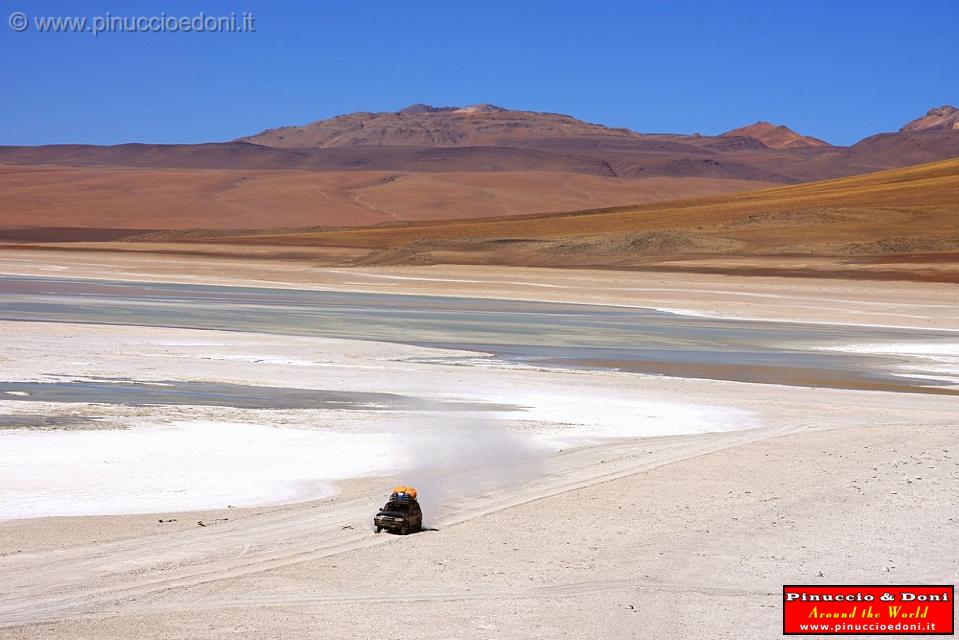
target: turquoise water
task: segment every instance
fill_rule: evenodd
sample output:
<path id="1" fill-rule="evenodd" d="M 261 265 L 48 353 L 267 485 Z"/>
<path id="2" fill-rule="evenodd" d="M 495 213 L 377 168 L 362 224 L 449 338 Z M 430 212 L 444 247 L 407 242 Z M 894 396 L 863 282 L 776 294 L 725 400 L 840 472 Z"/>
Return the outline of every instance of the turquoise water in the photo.
<path id="1" fill-rule="evenodd" d="M 652 310 L 602 306 L 433 296 L 319 291 L 267 288 L 0 276 L 0 319 L 196 328 L 383 341 L 484 352 L 504 361 L 548 367 L 576 367 L 779 384 L 955 394 L 920 369 L 910 379 L 888 373 L 894 366 L 909 362 L 909 358 L 817 351 L 816 347 L 853 343 L 959 343 L 959 336 L 948 332 L 691 317 Z"/>
<path id="2" fill-rule="evenodd" d="M 189 381 L 156 381 L 148 382 L 100 378 L 99 379 L 56 382 L 0 382 L 0 399 L 13 400 L 70 403 L 102 403 L 132 406 L 182 405 L 215 406 L 249 409 L 399 410 L 438 411 L 508 411 L 520 408 L 516 405 L 475 402 L 440 402 L 390 393 L 307 389 Z"/>

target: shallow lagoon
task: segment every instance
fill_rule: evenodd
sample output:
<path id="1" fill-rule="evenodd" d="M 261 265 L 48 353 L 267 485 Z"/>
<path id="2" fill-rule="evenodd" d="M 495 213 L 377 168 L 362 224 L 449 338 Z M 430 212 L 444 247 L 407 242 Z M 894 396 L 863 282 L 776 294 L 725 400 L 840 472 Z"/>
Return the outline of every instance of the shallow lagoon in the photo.
<path id="1" fill-rule="evenodd" d="M 934 375 L 942 369 L 940 360 L 893 353 L 842 352 L 843 345 L 878 344 L 938 344 L 954 352 L 959 339 L 955 333 L 865 326 L 770 322 L 690 316 L 649 309 L 473 298 L 118 281 L 2 276 L 0 280 L 0 319 L 198 328 L 383 341 L 480 352 L 505 362 L 539 366 L 621 370 L 660 375 L 824 387 L 957 394 Z"/>

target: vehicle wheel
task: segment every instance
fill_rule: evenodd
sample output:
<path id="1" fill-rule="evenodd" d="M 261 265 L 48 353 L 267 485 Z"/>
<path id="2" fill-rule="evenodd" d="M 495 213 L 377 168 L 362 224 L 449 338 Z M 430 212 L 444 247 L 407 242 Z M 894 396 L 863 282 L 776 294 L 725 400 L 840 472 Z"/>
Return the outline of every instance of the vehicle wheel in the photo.
<path id="1" fill-rule="evenodd" d="M 382 527 L 377 526 L 375 530 L 375 533 L 379 534 L 381 532 L 382 528 Z"/>
<path id="2" fill-rule="evenodd" d="M 400 534 L 403 535 L 407 535 L 409 531 L 407 527 L 405 526 L 400 529 Z"/>

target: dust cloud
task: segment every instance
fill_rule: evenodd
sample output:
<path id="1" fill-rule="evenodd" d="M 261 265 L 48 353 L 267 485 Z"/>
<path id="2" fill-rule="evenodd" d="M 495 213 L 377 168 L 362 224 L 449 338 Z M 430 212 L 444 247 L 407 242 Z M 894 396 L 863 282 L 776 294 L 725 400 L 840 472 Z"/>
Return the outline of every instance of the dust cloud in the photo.
<path id="1" fill-rule="evenodd" d="M 398 482 L 416 487 L 424 516 L 424 527 L 469 505 L 458 501 L 524 482 L 538 474 L 540 454 L 547 450 L 546 446 L 525 435 L 512 430 L 507 420 L 458 412 L 422 412 L 407 428 L 401 437 L 401 445 L 409 461 L 408 471 L 396 475 Z"/>

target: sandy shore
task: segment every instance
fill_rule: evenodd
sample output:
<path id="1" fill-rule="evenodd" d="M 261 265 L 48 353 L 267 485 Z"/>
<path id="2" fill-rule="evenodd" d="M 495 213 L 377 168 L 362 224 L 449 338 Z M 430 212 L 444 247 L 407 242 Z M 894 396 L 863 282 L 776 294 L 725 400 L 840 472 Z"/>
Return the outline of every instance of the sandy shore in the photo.
<path id="1" fill-rule="evenodd" d="M 462 402 L 519 405 L 469 413 L 442 412 L 440 420 L 407 410 L 268 410 L 224 407 L 136 407 L 0 400 L 0 415 L 98 416 L 98 434 L 166 428 L 184 420 L 268 425 L 283 429 L 363 436 L 418 432 L 402 463 L 315 479 L 292 504 L 238 508 L 212 503 L 202 510 L 11 520 L 0 523 L 0 638 L 384 637 L 435 638 L 598 636 L 767 638 L 781 634 L 782 583 L 955 583 L 959 576 L 959 504 L 959 405 L 953 397 L 819 389 L 637 375 L 425 362 L 421 348 L 350 341 L 205 331 L 18 323 L 0 325 L 0 380 L 85 380 L 95 376 L 140 381 L 183 380 L 359 392 L 386 391 L 431 403 Z M 155 279 L 232 284 L 285 282 L 288 286 L 642 305 L 721 315 L 959 329 L 954 288 L 937 285 L 608 273 L 462 268 L 340 270 L 292 268 L 288 263 L 245 263 L 217 276 L 214 264 L 73 254 L 39 263 L 20 252 L 0 257 L 0 272 L 78 277 Z M 390 482 L 411 479 L 431 494 L 431 531 L 404 538 L 371 532 L 369 520 Z M 288 466 L 280 459 L 247 462 L 253 478 Z M 442 439 L 452 414 L 461 419 L 469 439 Z M 25 461 L 8 460 L 0 473 L 15 474 Z M 340 491 L 310 494 L 328 482 Z M 126 489 L 136 489 L 136 473 L 127 473 Z M 33 427 L 4 432 L 36 434 Z"/>
<path id="2" fill-rule="evenodd" d="M 162 568 L 118 579 L 98 579 L 82 591 L 94 596 L 81 605 L 96 612 L 78 618 L 5 629 L 5 638 L 148 637 L 377 637 L 386 629 L 401 638 L 550 637 L 593 634 L 601 637 L 776 638 L 780 630 L 782 583 L 955 583 L 958 568 L 955 549 L 956 427 L 864 427 L 804 433 L 750 443 L 667 463 L 659 450 L 649 455 L 650 470 L 637 465 L 627 478 L 586 482 L 559 495 L 500 507 L 468 520 L 409 540 L 364 538 L 335 531 L 350 522 L 341 509 L 304 508 L 248 518 L 219 527 L 93 548 L 93 562 L 133 561 L 149 551 Z M 172 545 L 198 545 L 211 554 L 224 547 L 242 553 L 239 559 L 216 558 L 201 566 L 176 558 Z M 69 558 L 32 574 L 37 583 L 75 569 L 76 560 Z M 283 550 L 245 552 L 242 540 L 281 541 Z M 38 615 L 53 613 L 43 602 L 77 598 L 46 596 L 34 607 Z"/>

